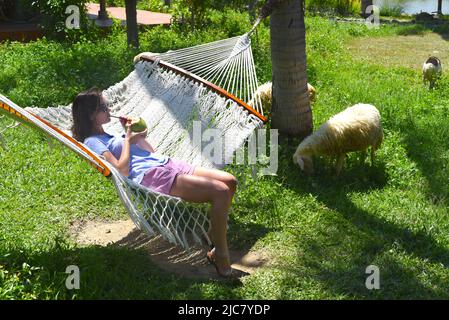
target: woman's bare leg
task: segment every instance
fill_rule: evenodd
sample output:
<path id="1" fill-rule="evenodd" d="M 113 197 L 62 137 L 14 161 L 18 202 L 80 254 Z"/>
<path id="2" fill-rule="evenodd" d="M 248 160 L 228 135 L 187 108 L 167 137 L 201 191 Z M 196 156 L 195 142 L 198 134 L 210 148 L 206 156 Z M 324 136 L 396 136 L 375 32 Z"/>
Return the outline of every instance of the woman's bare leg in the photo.
<path id="1" fill-rule="evenodd" d="M 169 194 L 179 197 L 187 201 L 200 203 L 209 202 L 212 204 L 210 219 L 210 234 L 213 239 L 215 247 L 215 252 L 212 252 L 212 256 L 214 256 L 221 273 L 224 273 L 231 268 L 229 258 L 229 254 L 227 240 L 227 216 L 232 200 L 233 193 L 225 183 L 219 180 L 207 177 L 179 174 L 176 179 Z"/>
<path id="2" fill-rule="evenodd" d="M 231 192 L 233 197 L 236 191 L 237 185 L 237 179 L 231 174 L 227 172 L 219 170 L 200 167 L 196 167 L 194 173 L 195 176 L 199 176 L 213 179 L 218 180 L 226 184 L 229 188 Z M 211 228 L 209 228 L 208 232 L 207 232 L 210 240 L 214 243 L 215 243 L 214 237 Z"/>
<path id="3" fill-rule="evenodd" d="M 215 169 L 211 169 L 200 167 L 196 167 L 194 171 L 194 175 L 197 176 L 201 176 L 203 177 L 215 179 L 224 182 L 234 194 L 236 190 L 237 185 L 237 181 L 235 177 L 231 174 L 227 172 Z"/>

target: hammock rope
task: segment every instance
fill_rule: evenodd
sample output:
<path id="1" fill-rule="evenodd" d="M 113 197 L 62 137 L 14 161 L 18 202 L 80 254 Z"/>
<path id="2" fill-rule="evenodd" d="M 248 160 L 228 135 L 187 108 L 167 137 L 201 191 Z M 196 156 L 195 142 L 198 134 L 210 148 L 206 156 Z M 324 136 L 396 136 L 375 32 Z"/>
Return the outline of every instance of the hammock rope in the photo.
<path id="1" fill-rule="evenodd" d="M 214 42 L 181 49 L 164 53 L 159 53 L 143 52 L 139 57 L 156 58 L 181 68 L 206 80 L 225 90 L 244 102 L 255 101 L 252 106 L 259 114 L 263 115 L 262 103 L 260 97 L 255 94 L 258 86 L 258 82 L 256 72 L 254 65 L 254 59 L 251 48 L 251 41 L 250 36 L 260 22 L 259 18 L 254 25 L 252 30 L 244 35 Z"/>

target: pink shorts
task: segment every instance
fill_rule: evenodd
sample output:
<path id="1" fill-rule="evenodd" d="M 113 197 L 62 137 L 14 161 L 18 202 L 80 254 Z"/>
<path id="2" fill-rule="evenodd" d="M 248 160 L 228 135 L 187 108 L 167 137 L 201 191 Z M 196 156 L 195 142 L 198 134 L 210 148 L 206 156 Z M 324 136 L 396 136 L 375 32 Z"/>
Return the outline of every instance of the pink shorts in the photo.
<path id="1" fill-rule="evenodd" d="M 143 178 L 141 184 L 157 192 L 165 194 L 169 194 L 176 177 L 179 174 L 185 174 L 192 175 L 194 171 L 195 167 L 181 160 L 175 159 L 170 158 L 165 165 L 155 167 L 148 169 Z"/>

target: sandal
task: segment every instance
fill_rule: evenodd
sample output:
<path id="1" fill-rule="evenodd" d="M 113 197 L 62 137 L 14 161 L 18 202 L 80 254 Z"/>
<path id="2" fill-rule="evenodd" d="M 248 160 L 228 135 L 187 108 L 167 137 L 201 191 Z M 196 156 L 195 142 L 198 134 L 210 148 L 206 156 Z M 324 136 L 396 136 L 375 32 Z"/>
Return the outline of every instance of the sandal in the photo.
<path id="1" fill-rule="evenodd" d="M 225 273 L 221 272 L 215 260 L 209 254 L 212 250 L 208 252 L 207 251 L 206 256 L 207 260 L 214 266 L 218 275 L 223 278 L 230 279 L 235 279 L 239 278 L 243 276 L 249 275 L 250 274 L 243 271 L 232 268 L 232 267 L 224 272 Z M 223 256 L 226 257 L 228 256 Z"/>
<path id="2" fill-rule="evenodd" d="M 215 245 L 214 244 L 208 235 L 203 235 L 203 240 L 209 247 L 211 252 L 215 247 Z"/>

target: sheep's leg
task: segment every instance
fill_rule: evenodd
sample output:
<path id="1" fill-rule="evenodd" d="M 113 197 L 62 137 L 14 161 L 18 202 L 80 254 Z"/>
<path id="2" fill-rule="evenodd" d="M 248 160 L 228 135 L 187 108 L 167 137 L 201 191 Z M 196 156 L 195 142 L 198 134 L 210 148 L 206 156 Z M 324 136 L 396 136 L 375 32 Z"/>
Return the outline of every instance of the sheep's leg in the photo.
<path id="1" fill-rule="evenodd" d="M 329 163 L 331 167 L 335 167 L 337 162 L 337 157 L 335 156 L 331 156 L 329 160 Z"/>
<path id="2" fill-rule="evenodd" d="M 337 167 L 338 161 L 338 156 L 333 156 L 331 159 L 330 165 L 334 167 L 335 168 Z"/>
<path id="3" fill-rule="evenodd" d="M 341 171 L 345 158 L 345 154 L 340 154 L 337 159 L 336 168 L 336 174 L 339 175 Z"/>
<path id="4" fill-rule="evenodd" d="M 360 157 L 360 163 L 362 166 L 365 162 L 365 161 L 367 154 L 366 149 L 362 151 L 361 150 Z"/>
<path id="5" fill-rule="evenodd" d="M 372 146 L 371 147 L 371 166 L 374 166 L 375 154 L 376 149 Z"/>

